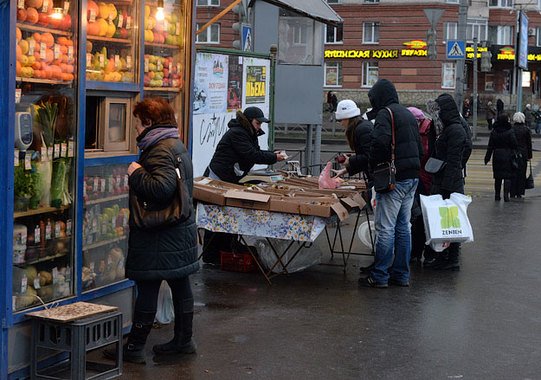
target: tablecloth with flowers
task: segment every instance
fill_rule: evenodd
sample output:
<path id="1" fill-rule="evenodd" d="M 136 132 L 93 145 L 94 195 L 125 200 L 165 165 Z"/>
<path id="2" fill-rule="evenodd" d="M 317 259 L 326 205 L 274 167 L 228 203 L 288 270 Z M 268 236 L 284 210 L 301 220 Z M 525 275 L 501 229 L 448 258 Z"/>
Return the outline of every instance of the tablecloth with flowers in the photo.
<path id="1" fill-rule="evenodd" d="M 299 241 L 313 242 L 324 229 L 326 219 L 321 217 L 256 210 L 241 208 L 198 203 L 196 221 L 198 227 L 215 232 L 223 232 L 253 236 L 274 238 Z"/>

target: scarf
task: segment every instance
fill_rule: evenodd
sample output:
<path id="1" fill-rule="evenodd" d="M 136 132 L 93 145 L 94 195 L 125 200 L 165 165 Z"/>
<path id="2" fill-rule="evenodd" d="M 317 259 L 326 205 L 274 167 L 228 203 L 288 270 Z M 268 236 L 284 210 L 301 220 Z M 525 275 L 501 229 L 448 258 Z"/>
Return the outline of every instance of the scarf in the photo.
<path id="1" fill-rule="evenodd" d="M 149 147 L 164 139 L 171 138 L 179 138 L 179 134 L 177 128 L 172 126 L 152 126 L 143 132 L 137 139 L 137 144 L 139 148 L 143 151 Z"/>
<path id="2" fill-rule="evenodd" d="M 443 129 L 443 124 L 439 116 L 439 113 L 440 109 L 438 103 L 434 101 L 431 100 L 427 102 L 427 112 L 431 118 L 433 122 L 435 129 L 437 137 L 438 136 L 440 135 Z"/>

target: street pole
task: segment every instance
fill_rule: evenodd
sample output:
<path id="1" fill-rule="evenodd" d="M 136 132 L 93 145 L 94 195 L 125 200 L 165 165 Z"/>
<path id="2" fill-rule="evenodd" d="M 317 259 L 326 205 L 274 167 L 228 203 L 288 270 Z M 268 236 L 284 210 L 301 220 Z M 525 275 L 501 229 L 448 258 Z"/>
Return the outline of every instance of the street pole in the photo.
<path id="1" fill-rule="evenodd" d="M 478 48 L 478 42 L 476 36 L 473 39 L 474 46 L 473 69 L 473 106 L 472 104 L 473 110 L 473 123 L 472 128 L 473 136 L 473 140 L 477 140 L 477 132 L 478 112 L 477 114 L 478 106 L 478 64 L 477 60 Z"/>
<path id="2" fill-rule="evenodd" d="M 521 23 L 521 9 L 517 13 L 516 29 L 515 42 L 515 57 L 514 64 L 515 62 L 516 84 L 516 97 L 517 95 L 516 104 L 516 112 L 521 112 L 522 107 L 521 102 L 522 104 L 522 69 L 519 64 L 519 56 L 521 47 L 519 41 L 520 37 Z"/>
<path id="3" fill-rule="evenodd" d="M 464 79 L 465 59 L 465 55 L 464 58 L 457 60 L 456 72 L 455 93 L 455 101 L 460 111 L 462 109 L 464 88 Z M 458 40 L 462 41 L 466 41 L 467 19 L 468 4 L 468 0 L 460 0 L 459 8 L 458 29 Z"/>

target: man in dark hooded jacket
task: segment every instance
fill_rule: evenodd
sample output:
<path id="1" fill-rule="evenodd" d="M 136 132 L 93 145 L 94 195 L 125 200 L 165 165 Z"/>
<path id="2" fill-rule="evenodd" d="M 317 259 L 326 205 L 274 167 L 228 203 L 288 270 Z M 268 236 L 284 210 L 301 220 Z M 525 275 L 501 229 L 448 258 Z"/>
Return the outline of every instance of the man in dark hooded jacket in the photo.
<path id="1" fill-rule="evenodd" d="M 464 172 L 463 170 L 465 163 L 469 157 L 468 147 L 471 142 L 463 124 L 463 120 L 460 115 L 458 108 L 452 96 L 448 94 L 442 94 L 435 100 L 439 108 L 439 118 L 442 123 L 442 129 L 435 143 L 435 150 L 433 156 L 445 162 L 445 165 L 441 171 L 433 175 L 432 194 L 440 194 L 443 199 L 448 199 L 453 192 L 464 194 Z M 451 243 L 449 247 L 438 255 L 436 259 L 433 263 L 424 263 L 424 267 L 431 267 L 442 270 L 460 270 L 459 261 L 460 243 Z"/>
<path id="2" fill-rule="evenodd" d="M 409 286 L 409 263 L 411 252 L 411 241 L 410 220 L 412 204 L 419 179 L 420 162 L 423 152 L 416 119 L 407 108 L 399 104 L 398 95 L 394 86 L 391 82 L 385 79 L 380 79 L 374 85 L 367 95 L 373 108 L 368 114 L 368 119 L 375 119 L 370 148 L 369 159 L 372 170 L 379 164 L 391 161 L 392 129 L 394 125 L 395 145 L 396 186 L 392 191 L 381 193 L 376 193 L 375 226 L 377 236 L 374 266 L 368 277 L 359 279 L 359 284 L 363 286 L 384 288 L 390 284 L 400 286 Z"/>

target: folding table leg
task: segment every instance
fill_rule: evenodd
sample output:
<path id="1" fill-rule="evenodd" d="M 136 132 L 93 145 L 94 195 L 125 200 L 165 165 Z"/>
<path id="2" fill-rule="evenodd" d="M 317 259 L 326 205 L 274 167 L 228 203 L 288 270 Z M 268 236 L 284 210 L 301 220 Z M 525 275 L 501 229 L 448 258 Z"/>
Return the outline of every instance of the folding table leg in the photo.
<path id="1" fill-rule="evenodd" d="M 243 236 L 244 235 L 239 234 L 240 239 L 247 248 L 252 257 L 256 263 L 261 273 L 262 273 L 269 285 L 273 285 L 272 284 L 269 277 L 261 265 L 257 257 L 257 255 L 253 247 L 249 246 Z"/>

